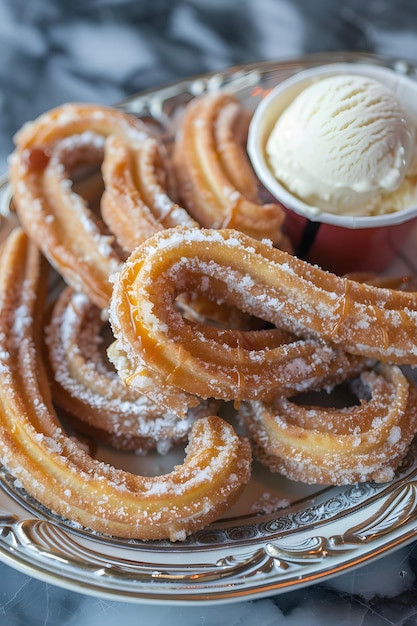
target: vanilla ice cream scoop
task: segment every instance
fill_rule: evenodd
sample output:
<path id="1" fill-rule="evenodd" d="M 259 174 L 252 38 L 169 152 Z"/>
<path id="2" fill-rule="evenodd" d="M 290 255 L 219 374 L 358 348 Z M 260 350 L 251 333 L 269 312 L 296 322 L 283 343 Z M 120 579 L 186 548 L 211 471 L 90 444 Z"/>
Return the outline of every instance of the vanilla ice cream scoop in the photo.
<path id="1" fill-rule="evenodd" d="M 336 74 L 319 79 L 305 88 L 282 113 L 278 119 L 266 144 L 266 150 L 270 165 L 278 181 L 311 206 L 332 213 L 355 215 L 368 215 L 402 209 L 409 194 L 415 194 L 415 186 L 405 185 L 403 195 L 401 190 L 415 152 L 415 136 L 414 127 L 393 92 L 376 80 L 358 74 Z"/>

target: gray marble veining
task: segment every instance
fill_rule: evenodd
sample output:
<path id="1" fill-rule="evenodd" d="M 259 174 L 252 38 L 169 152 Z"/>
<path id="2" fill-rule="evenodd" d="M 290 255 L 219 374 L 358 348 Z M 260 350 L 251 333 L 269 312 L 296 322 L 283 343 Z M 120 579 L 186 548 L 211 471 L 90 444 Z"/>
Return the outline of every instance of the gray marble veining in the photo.
<path id="1" fill-rule="evenodd" d="M 49 108 L 66 101 L 114 103 L 133 93 L 187 76 L 239 64 L 271 59 L 290 59 L 311 52 L 351 50 L 369 51 L 417 62 L 417 4 L 412 0 L 346 0 L 342 2 L 330 0 L 114 0 L 0 0 L 0 172 L 6 171 L 13 133 L 24 123 Z M 86 596 L 31 578 L 0 562 L 0 626 L 65 626 L 112 625 L 118 620 L 128 626 L 149 621 L 159 625 L 204 626 L 272 624 L 291 626 L 361 625 L 368 626 L 417 624 L 417 546 L 413 544 L 366 566 L 325 583 L 265 599 L 223 606 L 177 607 L 128 604 Z"/>

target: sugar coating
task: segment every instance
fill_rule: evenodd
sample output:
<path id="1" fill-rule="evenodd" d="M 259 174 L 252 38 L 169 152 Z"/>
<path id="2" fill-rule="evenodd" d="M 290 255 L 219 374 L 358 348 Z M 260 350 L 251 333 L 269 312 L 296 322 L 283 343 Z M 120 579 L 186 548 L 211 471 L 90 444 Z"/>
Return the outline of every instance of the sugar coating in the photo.
<path id="1" fill-rule="evenodd" d="M 369 400 L 362 399 L 358 406 L 327 409 L 320 407 L 307 408 L 285 399 L 277 399 L 271 406 L 258 403 L 247 403 L 239 410 L 239 418 L 247 427 L 254 441 L 257 455 L 272 471 L 280 472 L 288 477 L 308 483 L 350 484 L 370 480 L 384 482 L 393 478 L 396 469 L 406 453 L 417 428 L 417 412 L 408 394 L 410 387 L 400 369 L 395 366 L 383 366 L 380 370 L 364 372 L 361 376 L 362 384 L 372 393 Z"/>
<path id="2" fill-rule="evenodd" d="M 39 366 L 39 355 L 36 351 L 38 326 L 33 324 L 37 305 L 38 281 L 37 265 L 21 263 L 26 268 L 27 290 L 23 290 L 23 282 L 11 271 L 14 248 L 3 255 L 0 276 L 3 285 L 2 300 L 3 307 L 0 322 L 0 349 L 2 373 L 0 384 L 0 429 L 6 429 L 10 437 L 0 438 L 0 459 L 31 495 L 56 512 L 96 531 L 131 537 L 145 538 L 165 537 L 174 540 L 209 522 L 236 498 L 250 474 L 250 450 L 247 442 L 236 435 L 230 425 L 217 417 L 198 419 L 193 427 L 185 461 L 166 476 L 144 477 L 132 474 L 95 460 L 65 434 L 51 405 L 44 371 Z M 18 232 L 9 245 L 21 240 Z"/>
<path id="3" fill-rule="evenodd" d="M 202 405 L 195 411 L 191 411 L 185 419 L 181 420 L 174 414 L 161 410 L 145 396 L 131 390 L 123 384 L 118 376 L 103 359 L 103 352 L 100 346 L 101 340 L 99 331 L 103 324 L 98 315 L 91 317 L 90 312 L 95 311 L 86 295 L 74 294 L 65 307 L 54 316 L 51 323 L 46 330 L 46 338 L 56 380 L 71 396 L 84 405 L 85 409 L 80 411 L 80 416 L 85 419 L 84 411 L 100 411 L 101 417 L 97 425 L 110 430 L 110 432 L 134 441 L 144 437 L 147 439 L 138 445 L 157 445 L 160 452 L 168 452 L 173 442 L 186 436 L 194 420 L 204 414 L 207 409 Z M 94 424 L 92 416 L 86 418 Z M 74 373 L 74 368 L 78 373 L 78 377 Z"/>

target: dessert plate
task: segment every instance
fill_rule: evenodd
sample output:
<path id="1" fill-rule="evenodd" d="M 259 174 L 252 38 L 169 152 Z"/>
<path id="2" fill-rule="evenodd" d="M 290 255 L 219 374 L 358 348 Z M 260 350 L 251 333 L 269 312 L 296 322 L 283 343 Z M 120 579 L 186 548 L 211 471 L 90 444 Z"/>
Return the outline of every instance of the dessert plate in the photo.
<path id="1" fill-rule="evenodd" d="M 312 584 L 366 563 L 416 539 L 417 533 L 417 442 L 392 482 L 387 484 L 369 483 L 345 487 L 314 487 L 291 482 L 255 464 L 253 476 L 238 504 L 225 517 L 182 542 L 144 542 L 111 538 L 95 534 L 54 515 L 30 497 L 5 469 L 0 466 L 0 559 L 31 576 L 82 593 L 127 601 L 178 604 L 225 602 L 259 598 Z M 317 55 L 285 63 L 266 62 L 197 77 L 130 97 L 119 106 L 146 119 L 169 145 L 185 103 L 205 91 L 226 87 L 232 90 L 252 109 L 272 86 L 297 71 L 314 65 L 337 61 L 377 63 L 414 76 L 416 68 L 402 61 L 389 62 L 368 55 L 340 54 L 331 56 Z M 98 446 L 94 456 L 113 465 L 143 474 L 163 474 L 182 461 L 185 452 L 177 447 L 164 456 L 155 455 L 141 456 Z M 408 243 L 388 271 L 394 275 L 416 273 L 417 232 L 411 235 Z M 15 222 L 10 209 L 10 191 L 5 178 L 0 182 L 1 204 L 0 239 L 4 238 Z"/>

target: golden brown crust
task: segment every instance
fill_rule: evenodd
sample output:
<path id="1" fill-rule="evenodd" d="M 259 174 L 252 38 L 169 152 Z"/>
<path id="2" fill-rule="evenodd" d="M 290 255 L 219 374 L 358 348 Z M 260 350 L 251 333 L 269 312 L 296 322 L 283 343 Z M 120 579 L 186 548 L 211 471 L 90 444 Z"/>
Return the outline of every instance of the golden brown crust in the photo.
<path id="1" fill-rule="evenodd" d="M 342 484 L 366 480 L 389 481 L 404 456 L 417 429 L 417 393 L 395 364 L 362 373 L 372 398 L 342 411 L 297 405 L 286 398 L 304 390 L 327 388 L 380 362 L 417 365 L 417 297 L 413 282 L 365 275 L 337 277 L 277 249 L 291 249 L 282 231 L 284 213 L 279 205 L 262 205 L 245 149 L 246 113 L 232 95 L 220 92 L 197 98 L 188 107 L 174 147 L 174 163 L 181 199 L 193 217 L 171 200 L 168 181 L 169 169 L 162 146 L 137 119 L 115 109 L 90 105 L 65 105 L 47 113 L 18 133 L 10 170 L 17 212 L 27 234 L 18 228 L 1 247 L 0 258 L 0 459 L 31 495 L 58 514 L 97 532 L 135 539 L 182 539 L 221 516 L 237 500 L 251 474 L 251 449 L 247 437 L 239 437 L 230 424 L 212 414 L 213 399 L 235 401 L 260 459 L 273 470 L 304 482 Z M 161 451 L 189 436 L 184 463 L 163 476 L 145 477 L 120 470 L 95 460 L 65 434 L 53 403 L 72 416 L 76 427 L 117 447 Z M 47 283 L 37 245 L 71 287 L 60 298 L 47 333 L 55 382 L 48 381 L 41 344 L 43 305 Z M 102 314 L 111 301 L 111 324 L 117 338 L 107 351 L 121 378 L 109 373 L 97 346 Z M 73 171 L 102 163 L 104 182 L 73 185 Z M 90 199 L 99 201 L 108 231 L 90 209 Z M 141 413 L 134 406 L 141 398 Z M 74 326 L 67 322 L 73 312 Z"/>
<path id="2" fill-rule="evenodd" d="M 254 444 L 256 457 L 274 472 L 278 472 L 293 480 L 314 484 L 329 484 L 338 485 L 369 481 L 385 482 L 393 479 L 395 471 L 405 456 L 417 430 L 417 391 L 414 385 L 408 381 L 398 366 L 385 365 L 374 371 L 366 371 L 361 374 L 360 383 L 370 394 L 370 398 L 362 397 L 358 404 L 340 409 L 318 405 L 305 405 L 283 398 L 275 398 L 272 403 L 252 402 L 241 407 L 239 416 Z"/>
<path id="3" fill-rule="evenodd" d="M 162 410 L 145 396 L 124 384 L 106 358 L 105 349 L 111 333 L 109 328 L 106 337 L 104 332 L 108 327 L 108 323 L 102 320 L 99 309 L 90 303 L 87 297 L 66 288 L 61 294 L 54 305 L 46 330 L 48 362 L 52 373 L 51 381 L 54 403 L 65 411 L 70 424 L 80 431 L 117 448 L 144 452 L 157 448 L 160 453 L 166 453 L 173 445 L 186 439 L 192 425 L 196 419 L 217 413 L 218 404 L 213 401 L 202 402 L 182 420 L 173 414 Z"/>
<path id="4" fill-rule="evenodd" d="M 198 225 L 181 206 L 172 200 L 169 194 L 168 173 L 168 162 L 162 146 L 155 138 L 149 137 L 139 144 L 133 146 L 121 136 L 113 135 L 107 139 L 105 156 L 102 167 L 105 189 L 101 203 L 101 211 L 104 220 L 125 251 L 129 253 L 148 237 L 162 229 L 182 224 L 192 226 Z"/>
<path id="5" fill-rule="evenodd" d="M 246 151 L 246 130 L 243 121 L 247 115 L 242 106 L 234 95 L 224 92 L 214 92 L 195 98 L 187 105 L 182 123 L 174 145 L 173 160 L 180 200 L 189 212 L 204 228 L 234 228 L 259 239 L 266 238 L 272 239 L 276 245 L 288 250 L 290 246 L 282 231 L 284 212 L 279 204 L 262 204 L 258 197 L 258 181 L 251 167 Z"/>
<path id="6" fill-rule="evenodd" d="M 15 136 L 16 148 L 11 158 L 9 171 L 17 213 L 20 221 L 28 234 L 57 270 L 74 289 L 88 294 L 91 300 L 101 308 L 106 308 L 111 292 L 109 277 L 120 267 L 121 259 L 112 245 L 113 238 L 103 232 L 89 205 L 75 190 L 72 184 L 72 174 L 76 170 L 100 166 L 105 148 L 105 138 L 116 133 L 132 143 L 142 141 L 148 134 L 143 123 L 135 118 L 113 108 L 86 104 L 65 104 L 42 115 L 34 121 L 26 124 Z"/>
<path id="7" fill-rule="evenodd" d="M 366 283 L 378 287 L 398 290 L 400 291 L 417 292 L 417 276 L 413 275 L 397 275 L 393 276 L 378 274 L 371 272 L 362 272 L 353 272 L 343 275 L 348 279 L 362 283 Z"/>
<path id="8" fill-rule="evenodd" d="M 281 320 L 281 308 L 292 301 L 280 303 L 281 278 L 279 271 L 279 260 L 290 266 L 294 258 L 236 231 L 177 228 L 164 231 L 148 240 L 133 253 L 125 264 L 115 284 L 110 311 L 116 343 L 110 347 L 109 356 L 124 381 L 147 394 L 155 401 L 181 415 L 200 398 L 213 397 L 226 400 L 265 399 L 277 395 L 290 395 L 308 386 L 324 384 L 338 372 L 357 371 L 365 361 L 360 357 L 352 357 L 320 339 L 301 338 L 274 328 L 257 332 L 217 329 L 185 320 L 175 306 L 175 297 L 185 289 L 204 294 L 217 302 L 225 302 L 275 324 Z M 289 272 L 283 269 L 284 278 Z"/>
<path id="9" fill-rule="evenodd" d="M 197 381 L 200 369 L 198 361 L 190 362 L 196 351 L 187 349 L 191 340 L 204 353 L 203 341 L 198 342 L 194 331 L 172 309 L 172 301 L 177 291 L 186 289 L 199 290 L 219 301 L 224 301 L 309 341 L 318 351 L 323 344 L 330 350 L 335 346 L 351 354 L 391 363 L 417 365 L 417 345 L 415 341 L 417 325 L 417 293 L 395 289 L 381 288 L 340 277 L 322 270 L 273 247 L 236 231 L 177 228 L 164 231 L 150 239 L 133 254 L 124 266 L 115 287 L 112 303 L 112 317 L 117 340 L 121 331 L 123 336 L 121 348 L 131 358 L 140 341 L 142 356 L 150 370 L 159 371 L 164 377 L 177 378 L 176 369 L 181 363 L 194 372 L 193 379 Z M 228 359 L 216 350 L 205 350 L 219 367 L 219 358 Z M 268 365 L 267 359 L 256 364 L 261 374 Z M 212 284 L 216 284 L 216 293 L 208 293 Z M 234 362 L 241 364 L 238 356 Z"/>
<path id="10" fill-rule="evenodd" d="M 197 420 L 193 426 L 184 463 L 162 477 L 144 477 L 120 470 L 93 459 L 64 433 L 53 409 L 40 348 L 42 307 L 41 296 L 46 280 L 40 266 L 39 253 L 19 228 L 11 234 L 2 250 L 0 268 L 0 302 L 2 313 L 0 320 L 0 460 L 32 496 L 58 514 L 95 531 L 121 537 L 144 539 L 162 539 L 180 540 L 223 514 L 238 497 L 250 475 L 251 455 L 249 442 L 235 433 L 232 427 L 219 417 L 211 416 Z"/>

